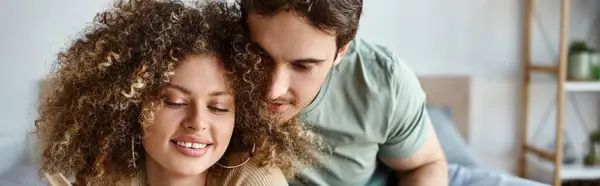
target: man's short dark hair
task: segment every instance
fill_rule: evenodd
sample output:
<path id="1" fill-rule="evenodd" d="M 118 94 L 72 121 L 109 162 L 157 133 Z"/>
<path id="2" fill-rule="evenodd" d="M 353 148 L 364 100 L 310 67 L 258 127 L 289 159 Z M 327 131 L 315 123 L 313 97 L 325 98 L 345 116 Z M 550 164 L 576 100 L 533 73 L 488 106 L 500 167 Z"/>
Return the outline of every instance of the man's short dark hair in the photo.
<path id="1" fill-rule="evenodd" d="M 293 11 L 299 15 L 306 18 L 312 25 L 321 30 L 327 32 L 334 32 L 336 39 L 336 45 L 339 48 L 351 41 L 355 37 L 358 27 L 359 21 L 362 11 L 363 0 L 238 0 L 243 13 L 243 20 L 245 21 L 248 13 L 256 13 L 267 16 L 273 15 L 282 10 L 289 11 Z"/>

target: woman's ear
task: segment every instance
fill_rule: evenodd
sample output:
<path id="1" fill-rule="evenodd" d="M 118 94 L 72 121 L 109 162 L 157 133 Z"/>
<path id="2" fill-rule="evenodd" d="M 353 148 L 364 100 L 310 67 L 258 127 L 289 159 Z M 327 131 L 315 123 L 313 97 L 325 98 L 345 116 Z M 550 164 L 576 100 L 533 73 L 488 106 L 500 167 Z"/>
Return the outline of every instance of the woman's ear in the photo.
<path id="1" fill-rule="evenodd" d="M 337 54 L 337 55 L 333 64 L 335 65 L 339 64 L 340 61 L 341 63 L 341 60 L 344 56 L 348 49 L 350 45 L 350 42 L 349 42 L 345 45 L 344 45 L 338 49 Z"/>

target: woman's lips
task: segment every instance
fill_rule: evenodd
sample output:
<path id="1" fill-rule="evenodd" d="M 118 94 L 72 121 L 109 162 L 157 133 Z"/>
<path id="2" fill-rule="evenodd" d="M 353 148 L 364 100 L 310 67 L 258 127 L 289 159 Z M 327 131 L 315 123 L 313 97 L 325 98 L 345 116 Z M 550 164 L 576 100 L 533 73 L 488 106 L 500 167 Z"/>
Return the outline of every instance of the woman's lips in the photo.
<path id="1" fill-rule="evenodd" d="M 186 156 L 193 157 L 201 157 L 205 155 L 212 146 L 212 144 L 206 144 L 198 143 L 184 142 L 171 140 L 171 145 L 181 153 Z"/>
<path id="2" fill-rule="evenodd" d="M 171 141 L 171 145 L 181 153 L 186 156 L 193 157 L 200 157 L 204 156 L 213 145 L 212 141 L 203 139 L 198 137 L 186 135 L 187 136 L 180 136 L 172 139 Z"/>

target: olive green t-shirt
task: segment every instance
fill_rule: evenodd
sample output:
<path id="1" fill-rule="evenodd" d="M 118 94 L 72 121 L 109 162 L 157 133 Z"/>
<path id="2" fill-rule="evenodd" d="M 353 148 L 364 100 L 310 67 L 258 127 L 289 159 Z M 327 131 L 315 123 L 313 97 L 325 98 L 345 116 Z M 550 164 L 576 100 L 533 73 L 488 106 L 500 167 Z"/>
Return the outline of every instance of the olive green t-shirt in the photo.
<path id="1" fill-rule="evenodd" d="M 405 158 L 410 156 L 420 149 L 427 136 L 426 132 L 430 124 L 429 118 L 425 108 L 425 95 L 416 76 L 407 65 L 386 48 L 366 42 L 360 39 L 355 39 L 351 44 L 346 54 L 340 63 L 333 67 L 315 100 L 302 112 L 306 124 L 311 126 L 314 131 L 322 137 L 325 146 L 329 149 L 322 152 L 319 157 L 324 167 L 303 169 L 297 178 L 289 181 L 291 185 L 329 185 L 333 186 L 370 185 L 377 185 L 385 182 L 386 177 L 377 175 L 382 166 L 378 166 L 378 159 L 390 159 Z"/>

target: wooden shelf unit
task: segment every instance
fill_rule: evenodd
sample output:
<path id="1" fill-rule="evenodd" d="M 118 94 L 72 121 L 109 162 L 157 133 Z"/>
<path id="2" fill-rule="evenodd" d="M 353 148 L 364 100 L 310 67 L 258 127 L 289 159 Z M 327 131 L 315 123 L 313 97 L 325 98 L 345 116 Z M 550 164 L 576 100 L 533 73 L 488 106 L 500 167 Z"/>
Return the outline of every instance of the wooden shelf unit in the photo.
<path id="1" fill-rule="evenodd" d="M 570 0 L 561 0 L 560 25 L 559 62 L 557 66 L 545 66 L 535 65 L 531 62 L 532 32 L 534 13 L 535 0 L 525 0 L 525 20 L 523 44 L 524 48 L 523 62 L 525 67 L 522 91 L 522 96 L 521 141 L 521 151 L 519 157 L 519 176 L 526 177 L 527 167 L 527 153 L 532 153 L 540 157 L 553 163 L 553 185 L 558 186 L 562 185 L 561 176 L 563 153 L 562 147 L 563 143 L 562 131 L 563 127 L 565 98 L 565 88 L 567 83 L 566 78 L 567 56 L 569 28 Z M 546 152 L 533 146 L 528 143 L 527 138 L 530 95 L 530 89 L 532 81 L 532 72 L 542 72 L 554 74 L 557 79 L 557 95 L 556 99 L 557 103 L 556 120 L 555 146 L 556 152 L 554 153 Z"/>
<path id="2" fill-rule="evenodd" d="M 600 176 L 600 167 L 596 166 L 588 167 L 581 165 L 563 165 L 563 138 L 565 98 L 565 94 L 569 92 L 584 92 L 595 91 L 600 92 L 600 81 L 593 81 L 589 82 L 579 81 L 567 81 L 568 38 L 569 32 L 570 6 L 571 0 L 561 0 L 560 25 L 559 60 L 557 65 L 534 65 L 531 60 L 532 34 L 535 0 L 525 0 L 525 22 L 523 43 L 524 47 L 523 63 L 524 63 L 524 76 L 522 87 L 522 98 L 521 135 L 518 174 L 522 177 L 527 178 L 528 162 L 528 153 L 538 157 L 536 162 L 530 162 L 532 167 L 528 168 L 537 168 L 536 170 L 544 170 L 547 174 L 552 173 L 552 182 L 554 186 L 560 186 L 563 180 L 574 179 L 587 179 L 594 176 Z M 556 114 L 555 153 L 547 152 L 532 145 L 527 141 L 530 94 L 530 89 L 532 81 L 532 73 L 536 72 L 552 74 L 557 80 Z"/>

